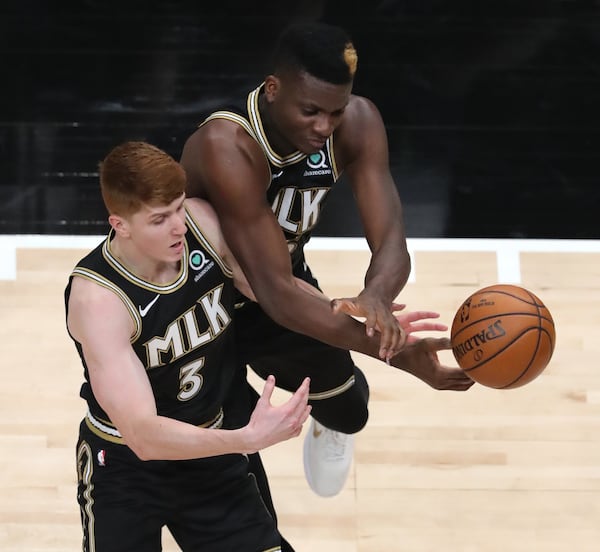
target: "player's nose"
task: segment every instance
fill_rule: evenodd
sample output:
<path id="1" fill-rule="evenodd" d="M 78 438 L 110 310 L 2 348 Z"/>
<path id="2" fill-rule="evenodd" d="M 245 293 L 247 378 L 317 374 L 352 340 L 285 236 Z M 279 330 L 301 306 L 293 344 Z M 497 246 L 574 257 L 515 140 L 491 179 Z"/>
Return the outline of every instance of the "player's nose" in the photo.
<path id="1" fill-rule="evenodd" d="M 325 139 L 329 137 L 333 133 L 334 129 L 334 121 L 332 117 L 325 113 L 321 113 L 316 117 L 315 122 L 313 128 L 315 133 L 321 137 Z"/>
<path id="2" fill-rule="evenodd" d="M 183 236 L 187 231 L 187 227 L 185 224 L 185 219 L 181 217 L 177 216 L 174 217 L 173 229 L 172 229 L 174 234 L 177 235 Z"/>

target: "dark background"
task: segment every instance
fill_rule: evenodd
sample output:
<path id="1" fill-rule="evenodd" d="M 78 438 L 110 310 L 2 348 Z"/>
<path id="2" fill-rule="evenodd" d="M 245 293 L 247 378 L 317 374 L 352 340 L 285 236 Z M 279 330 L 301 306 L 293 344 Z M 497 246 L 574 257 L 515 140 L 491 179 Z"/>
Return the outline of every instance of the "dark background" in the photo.
<path id="1" fill-rule="evenodd" d="M 295 18 L 319 19 L 345 27 L 353 37 L 360 58 L 354 92 L 370 97 L 380 108 L 388 130 L 392 170 L 404 204 L 408 237 L 600 238 L 600 196 L 598 164 L 600 141 L 600 0 L 422 0 L 218 2 L 179 0 L 86 0 L 58 2 L 8 0 L 0 8 L 0 54 L 2 62 L 0 101 L 0 233 L 97 234 L 106 231 L 106 217 L 98 190 L 97 163 L 115 144 L 128 139 L 147 139 L 178 158 L 184 141 L 209 109 L 254 87 L 263 79 L 266 59 L 279 29 Z M 348 187 L 342 184 L 332 194 L 316 235 L 359 236 L 362 232 Z"/>

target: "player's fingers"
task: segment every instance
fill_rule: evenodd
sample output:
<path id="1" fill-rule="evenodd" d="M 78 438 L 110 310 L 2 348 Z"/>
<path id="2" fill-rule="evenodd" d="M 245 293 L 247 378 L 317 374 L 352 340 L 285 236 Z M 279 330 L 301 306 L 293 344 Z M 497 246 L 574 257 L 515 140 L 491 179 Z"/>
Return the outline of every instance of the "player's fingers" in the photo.
<path id="1" fill-rule="evenodd" d="M 384 359 L 389 364 L 392 357 L 396 355 L 405 345 L 407 341 L 407 332 L 401 325 L 392 323 L 391 326 L 387 326 L 389 334 L 386 336 L 388 345 L 386 347 L 382 337 L 382 343 L 380 349 L 380 358 Z"/>
<path id="2" fill-rule="evenodd" d="M 453 379 L 449 380 L 448 389 L 457 390 L 467 390 L 472 387 L 475 381 L 470 378 L 465 374 L 456 375 L 458 376 Z"/>
<path id="3" fill-rule="evenodd" d="M 366 320 L 367 330 L 368 335 L 374 335 L 374 332 L 369 334 L 369 328 L 372 327 L 380 332 L 379 340 L 380 338 L 379 357 L 384 360 L 387 360 L 391 351 L 395 350 L 401 328 L 390 312 L 382 312 L 372 311 L 372 317 Z"/>
<path id="4" fill-rule="evenodd" d="M 312 405 L 306 405 L 302 414 L 300 417 L 300 430 L 302 426 L 306 421 L 310 415 L 312 409 Z"/>
<path id="5" fill-rule="evenodd" d="M 448 331 L 448 326 L 444 324 L 440 323 L 426 322 L 420 322 L 418 323 L 411 323 L 408 329 L 409 333 L 415 332 L 428 331 Z"/>
<path id="6" fill-rule="evenodd" d="M 446 390 L 461 391 L 465 391 L 471 388 L 475 382 L 472 380 L 465 380 L 467 381 L 454 382 L 445 387 Z"/>
<path id="7" fill-rule="evenodd" d="M 261 401 L 265 402 L 270 403 L 271 398 L 275 387 L 275 378 L 273 375 L 269 375 L 266 380 L 260 399 Z"/>
<path id="8" fill-rule="evenodd" d="M 406 307 L 406 305 L 404 304 L 392 303 L 391 312 L 398 312 L 404 310 Z"/>
<path id="9" fill-rule="evenodd" d="M 310 378 L 306 377 L 301 384 L 288 401 L 288 405 L 294 410 L 300 410 L 304 408 L 308 401 L 309 390 L 310 382 Z"/>
<path id="10" fill-rule="evenodd" d="M 375 330 L 378 329 L 381 333 L 380 341 L 383 343 L 389 343 L 389 329 L 383 324 L 378 324 L 378 317 L 376 311 L 371 309 L 362 315 L 365 317 L 364 323 L 366 328 L 367 335 L 371 337 L 375 334 Z"/>
<path id="11" fill-rule="evenodd" d="M 433 311 L 412 311 L 402 315 L 402 319 L 409 322 L 413 322 L 426 319 L 436 319 L 440 317 L 440 313 Z"/>
<path id="12" fill-rule="evenodd" d="M 356 302 L 355 298 L 335 298 L 330 301 L 330 305 L 334 313 L 344 313 L 350 316 L 362 317 L 366 315 L 361 310 L 361 309 Z"/>
<path id="13" fill-rule="evenodd" d="M 450 339 L 446 337 L 438 338 L 434 338 L 429 337 L 420 340 L 417 344 L 422 347 L 427 351 L 433 353 L 437 351 L 451 349 L 451 344 Z"/>

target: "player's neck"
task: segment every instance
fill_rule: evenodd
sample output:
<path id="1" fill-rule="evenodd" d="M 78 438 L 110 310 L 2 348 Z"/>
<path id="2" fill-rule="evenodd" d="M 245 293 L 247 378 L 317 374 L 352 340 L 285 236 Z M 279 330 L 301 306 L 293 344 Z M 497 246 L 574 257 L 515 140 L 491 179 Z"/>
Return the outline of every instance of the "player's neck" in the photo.
<path id="1" fill-rule="evenodd" d="M 259 98 L 259 111 L 264 131 L 270 146 L 280 156 L 286 156 L 296 151 L 296 149 L 278 130 L 271 117 L 269 106 L 263 93 Z"/>
<path id="2" fill-rule="evenodd" d="M 145 281 L 162 285 L 172 282 L 177 276 L 180 270 L 181 262 L 172 262 L 160 261 L 152 258 L 138 249 L 131 241 L 116 236 L 109 245 L 112 255 L 131 273 Z"/>

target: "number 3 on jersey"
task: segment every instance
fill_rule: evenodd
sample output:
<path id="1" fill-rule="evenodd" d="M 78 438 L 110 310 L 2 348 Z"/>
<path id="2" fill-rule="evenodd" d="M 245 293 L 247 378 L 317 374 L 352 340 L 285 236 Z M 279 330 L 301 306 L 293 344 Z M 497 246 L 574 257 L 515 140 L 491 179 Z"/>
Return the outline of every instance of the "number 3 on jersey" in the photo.
<path id="1" fill-rule="evenodd" d="M 199 359 L 180 368 L 179 376 L 180 382 L 180 390 L 177 396 L 180 401 L 187 401 L 194 397 L 201 389 L 203 385 L 203 377 L 200 372 L 204 365 L 204 357 Z"/>

